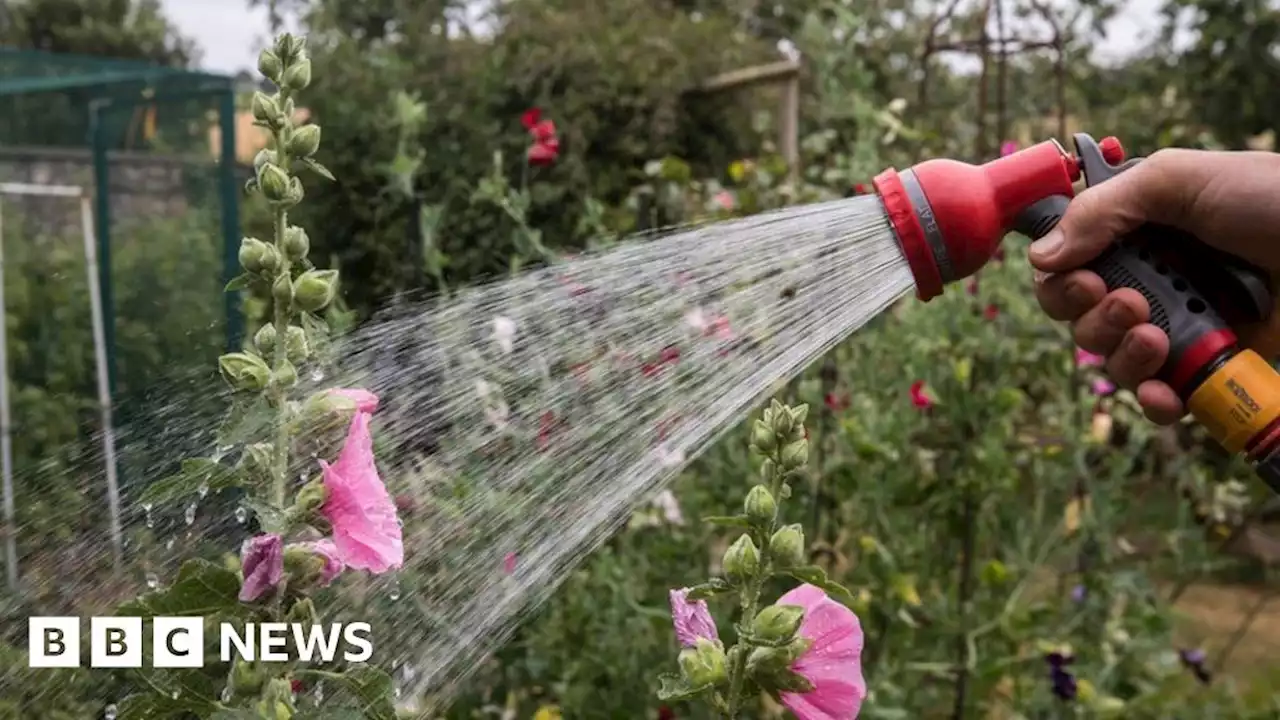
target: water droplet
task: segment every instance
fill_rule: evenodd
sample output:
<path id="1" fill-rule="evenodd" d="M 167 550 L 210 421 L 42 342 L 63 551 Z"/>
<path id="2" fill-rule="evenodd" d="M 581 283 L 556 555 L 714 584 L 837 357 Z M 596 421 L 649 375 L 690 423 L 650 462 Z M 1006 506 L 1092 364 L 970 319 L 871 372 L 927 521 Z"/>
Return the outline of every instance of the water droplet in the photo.
<path id="1" fill-rule="evenodd" d="M 179 690 L 175 690 L 170 694 L 171 699 L 178 699 L 180 695 L 180 691 Z"/>
<path id="2" fill-rule="evenodd" d="M 248 517 L 248 512 L 245 507 L 241 506 L 242 507 L 237 507 L 234 513 L 235 518 L 238 523 L 242 524 L 246 522 Z"/>
<path id="3" fill-rule="evenodd" d="M 175 542 L 175 538 L 170 538 L 166 543 L 166 550 L 172 550 L 174 546 Z"/>
<path id="4" fill-rule="evenodd" d="M 146 528 L 154 528 L 154 521 L 151 514 L 152 507 L 153 507 L 151 503 L 144 503 L 143 507 L 145 515 Z"/>
<path id="5" fill-rule="evenodd" d="M 104 710 L 104 714 L 105 720 L 116 720 L 118 710 L 117 706 L 113 703 L 106 706 Z"/>
<path id="6" fill-rule="evenodd" d="M 402 694 L 402 690 L 398 682 L 394 687 L 394 696 L 397 700 L 401 698 Z"/>
<path id="7" fill-rule="evenodd" d="M 200 498 L 205 498 L 208 494 L 210 489 L 207 482 L 202 482 L 198 489 L 198 493 Z"/>
<path id="8" fill-rule="evenodd" d="M 159 577 L 153 572 L 146 573 L 145 581 L 149 589 L 155 590 L 159 585 Z"/>
<path id="9" fill-rule="evenodd" d="M 316 704 L 319 705 L 323 703 L 324 697 L 323 682 L 317 682 L 314 688 L 314 699 Z"/>
<path id="10" fill-rule="evenodd" d="M 400 599 L 401 595 L 401 589 L 399 581 L 395 580 L 389 591 L 388 596 L 392 601 L 396 601 Z"/>
<path id="11" fill-rule="evenodd" d="M 186 524 L 190 525 L 194 523 L 197 508 L 197 504 L 193 502 L 187 506 L 184 517 Z"/>
<path id="12" fill-rule="evenodd" d="M 310 379 L 314 382 L 319 382 L 324 379 L 324 375 L 323 371 L 318 367 L 316 367 L 311 370 L 310 375 Z"/>
<path id="13" fill-rule="evenodd" d="M 230 686 L 226 686 L 222 691 L 220 696 L 221 702 L 225 703 L 230 702 L 233 696 L 232 690 Z"/>

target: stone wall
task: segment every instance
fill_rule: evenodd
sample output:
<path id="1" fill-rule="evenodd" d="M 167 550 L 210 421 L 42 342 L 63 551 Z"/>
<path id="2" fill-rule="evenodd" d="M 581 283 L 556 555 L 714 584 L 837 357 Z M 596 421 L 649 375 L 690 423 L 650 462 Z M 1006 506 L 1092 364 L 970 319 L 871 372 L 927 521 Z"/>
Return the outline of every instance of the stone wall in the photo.
<path id="1" fill-rule="evenodd" d="M 215 166 L 211 163 L 152 153 L 109 153 L 109 187 L 113 229 L 131 220 L 180 215 L 188 211 L 190 204 L 201 199 L 190 197 L 188 182 L 194 175 L 209 183 L 213 182 Z M 78 185 L 92 190 L 94 186 L 92 156 L 89 149 L 35 148 L 0 148 L 0 182 L 43 184 Z M 31 228 L 38 227 L 37 232 L 79 232 L 80 222 L 79 209 L 68 199 L 3 195 L 5 218 L 17 215 Z M 208 200 L 216 202 L 216 195 L 211 195 Z"/>

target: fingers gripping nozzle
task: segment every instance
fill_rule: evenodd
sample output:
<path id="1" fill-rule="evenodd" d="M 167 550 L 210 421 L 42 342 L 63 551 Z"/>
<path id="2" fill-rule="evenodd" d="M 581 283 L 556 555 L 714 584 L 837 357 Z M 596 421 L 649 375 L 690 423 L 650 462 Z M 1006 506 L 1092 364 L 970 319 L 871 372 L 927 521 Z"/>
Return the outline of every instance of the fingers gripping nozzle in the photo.
<path id="1" fill-rule="evenodd" d="M 1156 377 L 1170 385 L 1213 438 L 1232 454 L 1243 452 L 1254 463 L 1258 473 L 1276 492 L 1280 492 L 1280 374 L 1256 353 L 1240 347 L 1233 325 L 1266 321 L 1274 304 L 1267 274 L 1237 257 L 1212 248 L 1193 236 L 1167 226 L 1148 223 L 1121 239 L 1084 267 L 1102 277 L 1109 292 L 1126 287 L 1140 292 L 1149 305 L 1149 321 L 1169 337 L 1169 355 Z M 1073 137 L 1086 186 L 1096 186 L 1135 166 L 1141 159 L 1125 161 L 1123 150 L 1113 137 L 1098 143 L 1083 133 Z M 1022 209 L 1011 228 L 1036 240 L 1052 231 L 1065 213 L 1071 198 L 1066 193 L 1044 198 Z"/>

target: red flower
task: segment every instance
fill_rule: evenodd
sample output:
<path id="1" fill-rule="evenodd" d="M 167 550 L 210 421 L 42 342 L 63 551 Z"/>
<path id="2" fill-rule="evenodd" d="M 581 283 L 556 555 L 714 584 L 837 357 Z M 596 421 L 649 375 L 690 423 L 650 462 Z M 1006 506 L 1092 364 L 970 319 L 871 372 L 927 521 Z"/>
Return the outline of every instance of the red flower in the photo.
<path id="1" fill-rule="evenodd" d="M 527 157 L 530 164 L 536 166 L 544 166 L 552 164 L 558 157 L 560 148 L 556 128 L 553 121 L 541 119 L 541 109 L 533 108 L 524 112 L 521 119 L 522 125 L 529 131 L 534 143 L 527 149 Z"/>
<path id="2" fill-rule="evenodd" d="M 983 315 L 986 320 L 993 320 L 997 318 L 999 314 L 999 308 L 994 304 L 988 304 L 983 311 Z"/>
<path id="3" fill-rule="evenodd" d="M 677 362 L 680 356 L 680 352 L 678 348 L 674 346 L 667 346 L 661 351 L 659 361 L 664 364 L 669 364 Z"/>
<path id="4" fill-rule="evenodd" d="M 537 108 L 532 108 L 525 111 L 522 116 L 521 121 L 522 124 L 526 129 L 531 130 L 538 124 L 541 118 L 541 110 Z"/>
<path id="5" fill-rule="evenodd" d="M 856 183 L 853 188 L 855 195 L 859 195 L 866 194 L 867 190 L 865 184 L 859 183 Z"/>
<path id="6" fill-rule="evenodd" d="M 972 296 L 977 296 L 979 289 L 979 279 L 975 276 L 970 278 L 966 285 L 966 292 Z"/>
<path id="7" fill-rule="evenodd" d="M 290 684 L 292 693 L 297 694 L 301 693 L 304 688 L 303 684 L 300 680 L 296 679 L 291 679 Z"/>
<path id="8" fill-rule="evenodd" d="M 914 407 L 921 410 L 925 410 L 930 409 L 933 405 L 933 400 L 929 397 L 925 391 L 925 385 L 924 381 L 917 381 L 910 387 L 910 393 L 911 401 Z"/>
<path id="9" fill-rule="evenodd" d="M 658 720 L 675 720 L 676 716 L 673 710 L 664 705 L 659 708 L 658 713 Z"/>
<path id="10" fill-rule="evenodd" d="M 827 393 L 824 399 L 824 402 L 827 408 L 833 411 L 840 411 L 848 408 L 850 403 L 848 394 Z"/>
<path id="11" fill-rule="evenodd" d="M 553 139 L 545 142 L 536 142 L 527 149 L 527 158 L 530 165 L 541 167 L 551 165 L 558 158 L 559 150 L 559 145 L 558 140 Z"/>

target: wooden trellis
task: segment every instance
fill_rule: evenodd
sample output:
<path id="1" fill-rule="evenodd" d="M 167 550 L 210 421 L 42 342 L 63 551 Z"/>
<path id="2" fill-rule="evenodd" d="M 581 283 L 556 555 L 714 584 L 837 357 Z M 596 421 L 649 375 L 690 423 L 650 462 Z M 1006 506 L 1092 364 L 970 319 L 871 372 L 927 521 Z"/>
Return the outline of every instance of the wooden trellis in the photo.
<path id="1" fill-rule="evenodd" d="M 801 61 L 785 60 L 777 62 L 735 70 L 715 76 L 702 83 L 694 90 L 700 94 L 711 94 L 723 92 L 740 91 L 754 87 L 770 85 L 779 86 L 782 90 L 779 108 L 778 139 L 779 152 L 788 166 L 792 180 L 798 179 L 799 169 L 799 130 Z"/>

